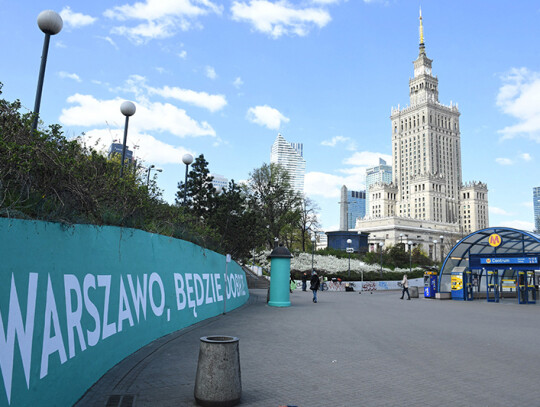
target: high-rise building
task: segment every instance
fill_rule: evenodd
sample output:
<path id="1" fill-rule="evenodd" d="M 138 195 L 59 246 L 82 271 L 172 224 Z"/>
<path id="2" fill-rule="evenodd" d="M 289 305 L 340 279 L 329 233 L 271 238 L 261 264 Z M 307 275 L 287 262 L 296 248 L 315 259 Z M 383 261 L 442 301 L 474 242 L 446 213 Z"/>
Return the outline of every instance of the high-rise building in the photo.
<path id="1" fill-rule="evenodd" d="M 304 193 L 304 182 L 306 162 L 303 156 L 303 143 L 288 143 L 280 133 L 278 135 L 272 146 L 270 162 L 283 166 L 289 174 L 292 186 L 294 190 L 302 194 Z"/>
<path id="2" fill-rule="evenodd" d="M 215 188 L 219 187 L 220 188 L 227 188 L 228 186 L 228 179 L 223 176 L 219 174 L 211 174 L 209 175 L 213 177 L 212 183 L 214 187 Z"/>
<path id="3" fill-rule="evenodd" d="M 123 148 L 123 144 L 114 142 L 109 146 L 108 157 L 110 158 L 115 155 L 119 155 L 119 157 L 123 156 L 122 155 Z M 131 163 L 133 159 L 133 151 L 131 150 L 126 146 L 125 158 L 127 163 Z M 120 159 L 122 162 L 121 158 Z"/>
<path id="4" fill-rule="evenodd" d="M 393 177 L 391 183 L 380 182 L 370 185 L 368 192 L 368 216 L 366 220 L 358 221 L 356 226 L 359 231 L 370 232 L 369 242 L 372 247 L 381 242 L 394 244 L 404 237 L 413 243 L 425 246 L 424 250 L 433 257 L 437 250 L 444 250 L 442 242 L 450 243 L 460 236 L 488 227 L 488 206 L 487 185 L 480 182 L 462 183 L 459 113 L 457 104 L 444 105 L 439 102 L 438 79 L 432 72 L 432 61 L 426 55 L 424 42 L 422 16 L 420 12 L 420 37 L 419 54 L 414 63 L 414 76 L 409 81 L 410 105 L 404 108 L 392 108 L 391 115 Z"/>
<path id="5" fill-rule="evenodd" d="M 356 219 L 365 217 L 366 211 L 366 191 L 349 191 L 344 184 L 341 189 L 340 216 L 340 230 L 346 231 L 350 229 L 354 229 L 356 224 Z"/>
<path id="6" fill-rule="evenodd" d="M 535 231 L 540 234 L 540 187 L 534 187 L 533 190 L 533 201 L 534 215 Z"/>
<path id="7" fill-rule="evenodd" d="M 393 180 L 392 171 L 392 166 L 387 164 L 385 160 L 379 157 L 379 165 L 366 169 L 366 191 L 367 193 L 365 205 L 366 205 L 366 212 L 369 216 L 369 189 L 373 186 L 377 184 L 391 184 Z"/>

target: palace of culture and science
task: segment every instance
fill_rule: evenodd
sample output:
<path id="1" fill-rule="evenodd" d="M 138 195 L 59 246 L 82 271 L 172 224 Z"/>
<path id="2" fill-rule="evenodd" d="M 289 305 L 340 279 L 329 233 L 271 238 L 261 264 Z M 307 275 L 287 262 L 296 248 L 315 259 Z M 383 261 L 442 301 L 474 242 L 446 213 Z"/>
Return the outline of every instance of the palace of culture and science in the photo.
<path id="1" fill-rule="evenodd" d="M 357 220 L 355 230 L 369 233 L 370 250 L 376 250 L 375 246 L 410 242 L 421 247 L 431 257 L 439 257 L 440 252 L 454 245 L 456 240 L 476 230 L 488 227 L 488 195 L 487 184 L 480 182 L 462 182 L 459 112 L 457 104 L 444 105 L 439 102 L 438 79 L 432 72 L 432 61 L 426 55 L 423 34 L 422 16 L 420 12 L 420 41 L 418 58 L 414 62 L 414 77 L 409 80 L 410 107 L 392 109 L 391 114 L 393 183 L 376 183 L 368 188 L 369 200 L 369 217 Z"/>

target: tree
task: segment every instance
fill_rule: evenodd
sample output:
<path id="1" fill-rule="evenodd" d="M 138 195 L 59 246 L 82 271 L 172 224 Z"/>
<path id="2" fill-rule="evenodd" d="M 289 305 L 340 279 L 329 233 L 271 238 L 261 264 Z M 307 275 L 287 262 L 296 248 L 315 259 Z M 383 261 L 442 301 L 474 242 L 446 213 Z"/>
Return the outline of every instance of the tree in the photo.
<path id="1" fill-rule="evenodd" d="M 205 219 L 208 217 L 208 212 L 212 210 L 214 203 L 216 191 L 212 184 L 213 178 L 210 174 L 208 167 L 208 163 L 202 154 L 196 157 L 188 174 L 187 183 L 187 201 L 185 205 L 194 216 Z M 178 190 L 176 194 L 176 205 L 184 205 L 184 181 L 178 182 Z"/>
<path id="2" fill-rule="evenodd" d="M 299 194 L 293 190 L 288 172 L 281 166 L 273 163 L 269 164 L 264 163 L 261 167 L 254 170 L 250 173 L 250 177 L 248 181 L 248 188 L 250 195 L 250 202 L 251 208 L 255 211 L 267 228 L 265 239 L 269 248 L 273 247 L 275 237 L 279 240 L 282 236 L 286 227 L 296 215 L 297 217 L 301 209 L 301 198 Z"/>
<path id="3" fill-rule="evenodd" d="M 248 203 L 248 195 L 245 186 L 240 186 L 231 180 L 226 188 L 223 189 L 222 193 L 216 196 L 214 209 L 212 215 L 209 219 L 209 225 L 215 229 L 221 237 L 220 246 L 221 250 L 225 253 L 229 253 L 237 258 L 248 258 L 252 249 L 264 244 L 264 236 L 260 233 L 263 227 L 256 212 L 255 213 Z"/>
<path id="4" fill-rule="evenodd" d="M 320 226 L 317 215 L 317 213 L 320 209 L 316 203 L 311 199 L 305 196 L 304 196 L 300 213 L 300 218 L 299 225 L 302 251 L 306 252 L 306 239 L 308 239 L 310 231 L 313 234 Z"/>

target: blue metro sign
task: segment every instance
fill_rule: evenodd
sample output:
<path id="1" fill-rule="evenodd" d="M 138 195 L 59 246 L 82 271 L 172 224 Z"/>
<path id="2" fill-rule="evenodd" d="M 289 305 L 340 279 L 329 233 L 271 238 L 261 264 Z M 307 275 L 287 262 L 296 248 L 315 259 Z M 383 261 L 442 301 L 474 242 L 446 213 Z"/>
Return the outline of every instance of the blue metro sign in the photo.
<path id="1" fill-rule="evenodd" d="M 538 264 L 538 257 L 498 257 L 494 258 L 481 258 L 480 261 L 481 264 L 493 265 L 498 264 Z"/>

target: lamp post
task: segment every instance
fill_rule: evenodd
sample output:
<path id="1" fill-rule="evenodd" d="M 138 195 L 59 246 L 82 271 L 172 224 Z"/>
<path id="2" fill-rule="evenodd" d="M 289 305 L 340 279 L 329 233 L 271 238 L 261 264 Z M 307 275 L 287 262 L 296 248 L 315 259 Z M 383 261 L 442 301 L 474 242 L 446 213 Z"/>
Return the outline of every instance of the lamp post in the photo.
<path id="1" fill-rule="evenodd" d="M 153 164 L 148 167 L 147 182 L 147 187 L 149 186 L 150 178 L 150 176 L 151 170 L 155 168 L 155 164 L 154 166 Z M 157 168 L 155 171 L 160 172 L 162 172 L 162 169 Z"/>
<path id="2" fill-rule="evenodd" d="M 32 135 L 37 128 L 39 115 L 42 91 L 45 71 L 50 40 L 50 36 L 58 34 L 61 30 L 63 26 L 63 20 L 59 14 L 51 10 L 45 10 L 38 15 L 37 22 L 40 29 L 45 35 L 43 47 L 37 88 L 34 109 L 34 114 L 32 126 Z"/>
<path id="3" fill-rule="evenodd" d="M 399 236 L 400 238 L 400 244 L 402 244 L 402 241 L 403 235 L 401 232 Z"/>
<path id="4" fill-rule="evenodd" d="M 412 241 L 408 241 L 409 250 L 410 256 L 410 276 L 412 273 L 412 245 L 413 245 Z"/>
<path id="5" fill-rule="evenodd" d="M 347 243 L 348 247 L 349 250 L 347 250 L 349 255 L 348 268 L 348 275 L 350 278 L 350 265 L 351 245 L 352 241 L 351 239 L 347 239 Z"/>
<path id="6" fill-rule="evenodd" d="M 120 177 L 123 177 L 123 170 L 125 162 L 126 147 L 127 141 L 128 127 L 129 121 L 129 117 L 135 114 L 136 109 L 135 104 L 129 101 L 124 101 L 120 108 L 121 112 L 126 118 L 125 122 L 124 135 L 121 162 L 121 168 Z"/>
<path id="7" fill-rule="evenodd" d="M 384 244 L 383 242 L 379 242 L 379 246 L 380 256 L 380 276 L 382 280 L 383 271 L 382 273 L 382 249 Z"/>
<path id="8" fill-rule="evenodd" d="M 314 251 L 316 239 L 314 235 L 311 237 L 312 247 L 312 273 L 313 275 L 314 267 Z"/>
<path id="9" fill-rule="evenodd" d="M 442 234 L 440 237 L 439 235 L 440 243 L 441 259 L 441 267 L 444 259 L 443 254 L 443 241 L 444 237 Z"/>
<path id="10" fill-rule="evenodd" d="M 184 195 L 183 206 L 185 206 L 187 201 L 187 185 L 188 169 L 189 165 L 193 162 L 193 156 L 190 154 L 184 154 L 182 158 L 182 162 L 186 165 L 185 176 L 184 191 Z"/>

